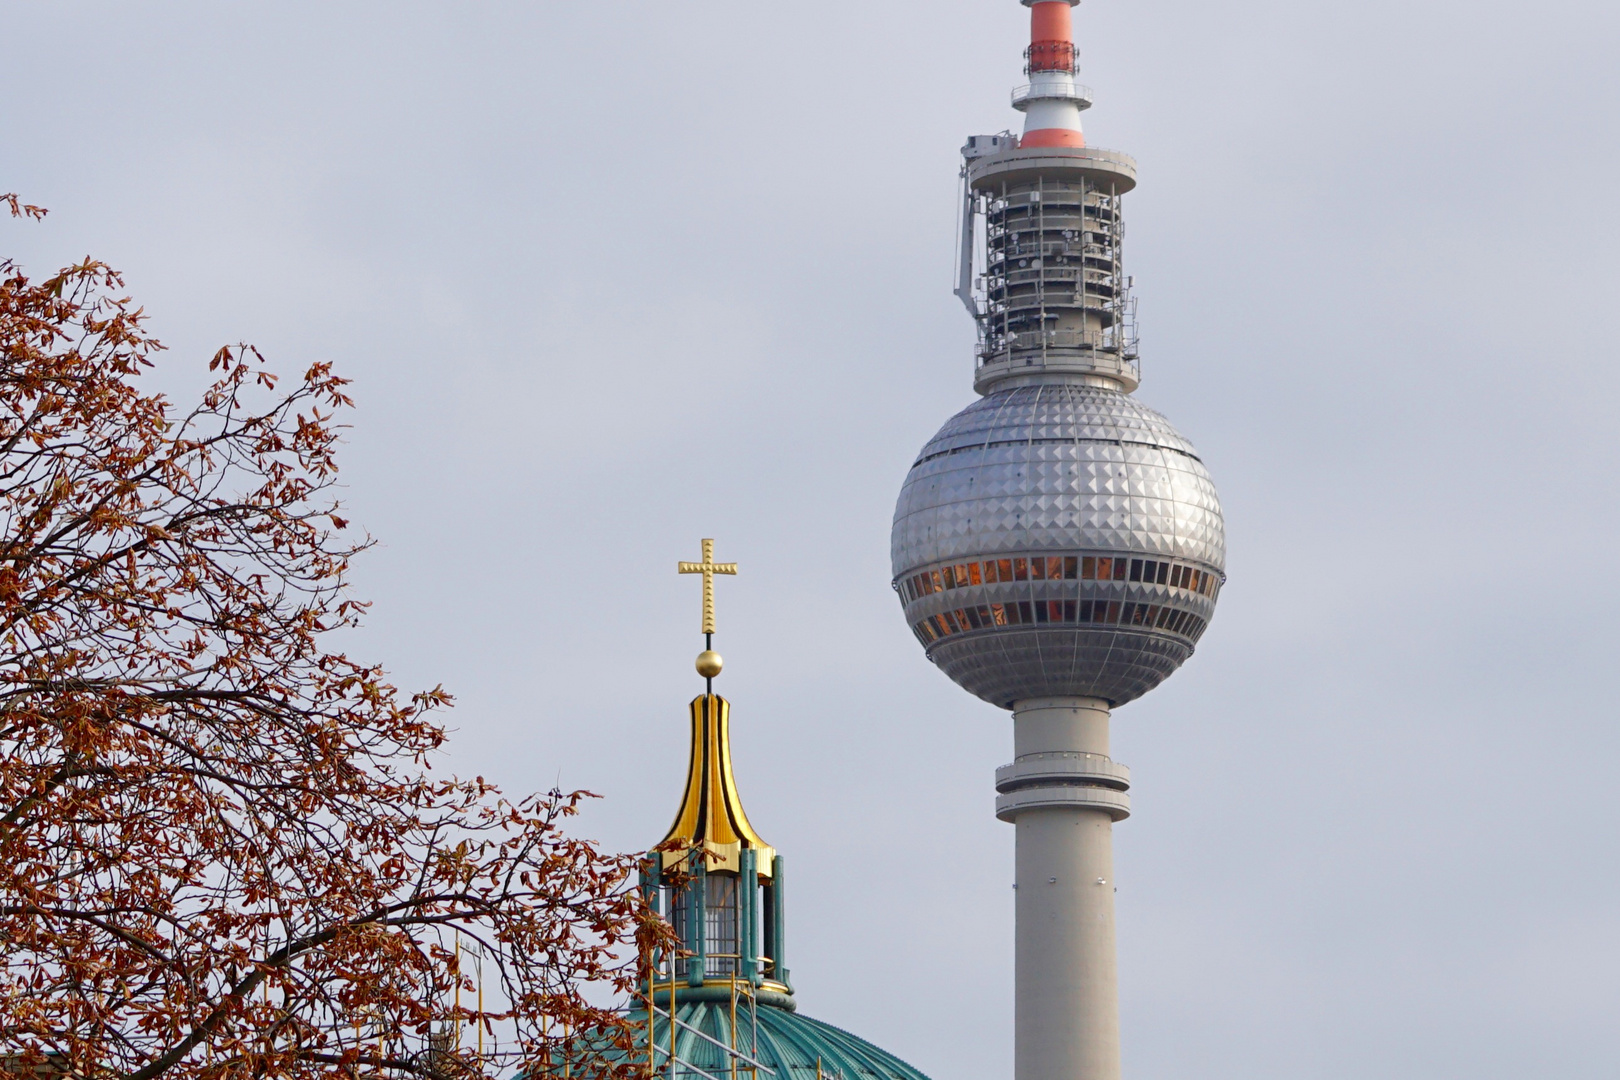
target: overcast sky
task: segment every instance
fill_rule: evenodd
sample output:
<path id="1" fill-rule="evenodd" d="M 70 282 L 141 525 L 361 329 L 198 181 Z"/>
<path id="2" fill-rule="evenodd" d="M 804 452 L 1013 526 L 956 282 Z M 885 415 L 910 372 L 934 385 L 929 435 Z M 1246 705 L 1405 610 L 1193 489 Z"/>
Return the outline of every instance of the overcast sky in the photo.
<path id="1" fill-rule="evenodd" d="M 170 349 L 156 382 L 183 391 L 222 342 L 253 341 L 284 371 L 329 358 L 356 381 L 345 473 L 353 516 L 381 542 L 355 574 L 373 614 L 353 650 L 388 664 L 404 688 L 443 684 L 458 696 L 451 766 L 522 792 L 561 783 L 602 793 L 581 827 L 617 849 L 656 843 L 679 799 L 697 636 L 698 583 L 673 571 L 709 535 L 742 573 L 717 585 L 739 783 L 754 825 L 790 860 L 789 959 L 803 1011 L 866 1036 L 940 1080 L 1011 1077 L 1012 830 L 993 819 L 993 769 L 1011 757 L 1009 716 L 962 693 L 925 661 L 887 584 L 892 504 L 916 450 L 971 397 L 971 325 L 950 292 L 958 152 L 965 135 L 1009 128 L 1028 13 L 1013 0 L 967 2 L 312 4 L 219 1 L 187 4 L 5 3 L 0 185 L 52 210 L 44 225 L 0 221 L 0 249 L 41 274 L 89 252 L 120 267 Z M 1620 733 L 1616 733 L 1620 302 L 1620 8 L 1593 0 L 1091 1 L 1076 12 L 1091 142 L 1138 158 L 1126 254 L 1142 303 L 1143 399 L 1199 446 L 1226 506 L 1231 577 L 1198 654 L 1162 688 L 1115 714 L 1115 755 L 1135 770 L 1134 816 L 1115 829 L 1125 1067 L 1132 1080 L 1428 1080 L 1612 1076 L 1620 1071 Z"/>

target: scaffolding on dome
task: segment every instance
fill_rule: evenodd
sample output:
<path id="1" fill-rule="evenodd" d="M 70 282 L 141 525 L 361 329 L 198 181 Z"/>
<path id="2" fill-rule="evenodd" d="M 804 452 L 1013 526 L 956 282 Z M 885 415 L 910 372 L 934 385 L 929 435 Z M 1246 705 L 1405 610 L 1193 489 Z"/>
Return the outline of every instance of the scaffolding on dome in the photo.
<path id="1" fill-rule="evenodd" d="M 776 1071 L 758 1060 L 758 999 L 750 981 L 730 975 L 729 1021 L 726 1027 L 727 1040 L 723 1041 L 679 1018 L 678 987 L 684 976 L 678 975 L 672 962 L 661 964 L 656 961 L 648 965 L 649 975 L 642 1003 L 646 1010 L 646 1066 L 648 1076 L 663 1076 L 673 1080 L 683 1076 L 700 1077 L 704 1080 L 740 1080 L 745 1073 L 748 1080 L 759 1080 L 760 1073 L 775 1079 Z M 723 1075 L 719 1075 L 681 1055 L 678 1034 L 683 1029 L 724 1056 Z M 668 991 L 668 1009 L 657 1006 L 656 996 Z M 660 1039 L 656 1022 L 662 1017 L 667 1035 Z M 668 982 L 660 981 L 660 967 L 668 970 Z M 746 1030 L 746 1046 L 740 1044 Z"/>

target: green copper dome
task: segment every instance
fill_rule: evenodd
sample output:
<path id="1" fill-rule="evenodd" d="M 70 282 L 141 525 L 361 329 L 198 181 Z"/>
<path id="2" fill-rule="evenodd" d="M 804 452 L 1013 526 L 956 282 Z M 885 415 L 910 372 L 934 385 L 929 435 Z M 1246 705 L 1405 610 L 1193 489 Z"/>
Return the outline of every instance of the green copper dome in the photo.
<path id="1" fill-rule="evenodd" d="M 732 1010 L 729 1001 L 699 1001 L 677 1004 L 676 1080 L 703 1080 L 703 1072 L 722 1080 L 731 1080 L 732 1056 L 726 1048 L 735 1046 L 739 1080 L 751 1080 L 748 1057 L 759 1064 L 757 1080 L 820 1080 L 929 1080 L 924 1073 L 869 1042 L 839 1028 L 781 1007 L 761 1004 L 755 1010 L 742 1003 L 737 1006 L 735 1037 L 731 1029 Z M 656 1078 L 670 1076 L 668 1022 L 660 1008 L 652 1029 Z M 646 1010 L 635 1010 L 627 1018 L 638 1027 L 639 1058 L 645 1059 L 647 1040 Z"/>

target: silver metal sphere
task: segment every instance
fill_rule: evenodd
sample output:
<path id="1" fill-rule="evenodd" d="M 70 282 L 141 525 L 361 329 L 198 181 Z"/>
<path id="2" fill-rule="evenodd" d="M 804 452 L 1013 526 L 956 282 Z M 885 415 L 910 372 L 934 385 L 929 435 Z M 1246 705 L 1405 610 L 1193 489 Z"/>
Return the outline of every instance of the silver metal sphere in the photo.
<path id="1" fill-rule="evenodd" d="M 994 391 L 958 413 L 929 441 L 910 470 L 897 503 L 891 537 L 892 568 L 906 617 L 933 662 L 962 687 L 1001 708 L 1034 697 L 1091 696 L 1123 705 L 1157 686 L 1188 658 L 1212 616 L 1224 572 L 1224 527 L 1215 487 L 1192 445 L 1160 415 L 1119 390 L 1073 382 L 1049 382 Z"/>

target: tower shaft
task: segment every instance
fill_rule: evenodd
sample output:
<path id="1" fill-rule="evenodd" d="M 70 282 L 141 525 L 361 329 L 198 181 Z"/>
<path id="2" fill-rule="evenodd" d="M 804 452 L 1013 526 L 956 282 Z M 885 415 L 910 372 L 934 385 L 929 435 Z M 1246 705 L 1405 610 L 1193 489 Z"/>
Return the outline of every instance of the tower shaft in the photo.
<path id="1" fill-rule="evenodd" d="M 1016 825 L 1015 1080 L 1119 1080 L 1120 1060 L 1111 826 L 1129 813 L 1129 771 L 1109 758 L 1109 705 L 1103 699 L 1074 697 L 1024 700 L 1013 706 L 1015 762 L 997 771 L 997 816 Z"/>

